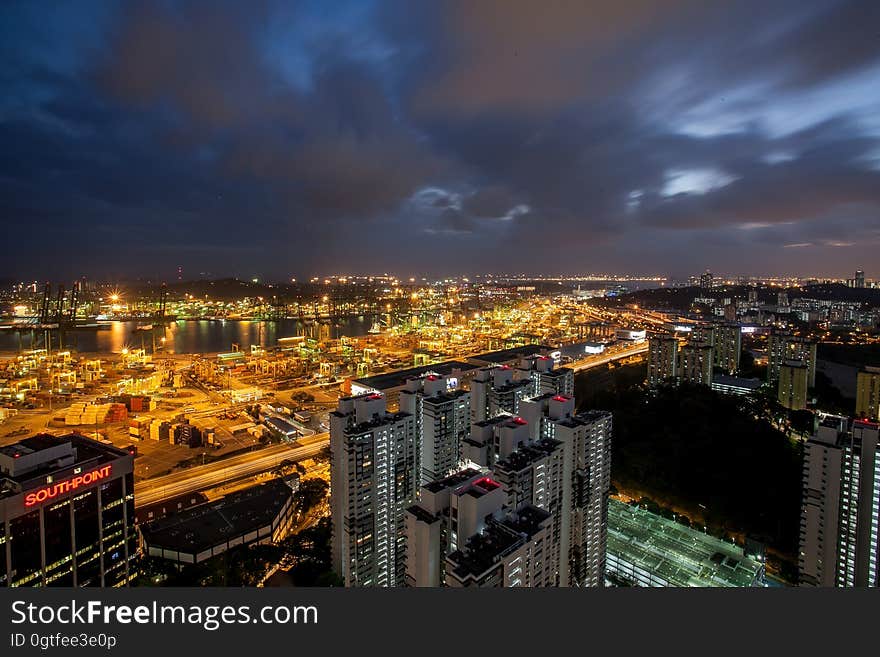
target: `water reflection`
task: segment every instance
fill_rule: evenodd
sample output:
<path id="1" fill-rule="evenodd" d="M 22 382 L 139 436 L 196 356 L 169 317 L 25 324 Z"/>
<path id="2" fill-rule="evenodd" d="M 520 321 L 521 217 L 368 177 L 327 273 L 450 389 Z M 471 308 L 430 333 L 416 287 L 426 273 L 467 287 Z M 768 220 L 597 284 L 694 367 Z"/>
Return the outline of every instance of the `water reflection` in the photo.
<path id="1" fill-rule="evenodd" d="M 164 346 L 160 339 L 165 338 L 164 349 L 170 353 L 204 353 L 229 351 L 235 343 L 243 350 L 249 350 L 251 346 L 273 347 L 279 338 L 300 335 L 321 339 L 366 335 L 372 324 L 373 316 L 363 316 L 332 324 L 305 324 L 298 320 L 283 320 L 279 322 L 245 321 L 221 321 L 205 320 L 173 322 L 164 327 L 156 325 L 153 330 L 137 330 L 137 322 L 109 322 L 109 328 L 100 330 L 76 330 L 64 332 L 63 347 L 81 352 L 120 353 L 123 348 L 157 350 Z M 14 351 L 45 347 L 45 335 L 40 331 L 18 333 L 10 331 L 0 331 L 0 351 Z M 59 346 L 57 334 L 52 340 L 52 348 L 56 350 Z"/>

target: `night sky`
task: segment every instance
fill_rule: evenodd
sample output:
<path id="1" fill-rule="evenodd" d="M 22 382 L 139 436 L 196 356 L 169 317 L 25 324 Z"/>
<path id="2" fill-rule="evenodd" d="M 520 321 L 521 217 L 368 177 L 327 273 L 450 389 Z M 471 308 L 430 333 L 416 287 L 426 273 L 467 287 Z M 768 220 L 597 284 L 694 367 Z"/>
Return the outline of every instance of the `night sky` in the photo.
<path id="1" fill-rule="evenodd" d="M 145 276 L 174 280 L 180 264 L 186 277 L 231 275 L 282 280 L 310 274 L 391 272 L 402 275 L 472 274 L 493 271 L 556 274 L 606 271 L 683 276 L 708 268 L 729 273 L 849 275 L 858 267 L 880 277 L 880 2 L 816 0 L 653 0 L 546 2 L 479 1 L 441 2 L 286 1 L 126 2 L 6 0 L 0 6 L 0 213 L 6 231 L 0 275 L 24 277 Z"/>

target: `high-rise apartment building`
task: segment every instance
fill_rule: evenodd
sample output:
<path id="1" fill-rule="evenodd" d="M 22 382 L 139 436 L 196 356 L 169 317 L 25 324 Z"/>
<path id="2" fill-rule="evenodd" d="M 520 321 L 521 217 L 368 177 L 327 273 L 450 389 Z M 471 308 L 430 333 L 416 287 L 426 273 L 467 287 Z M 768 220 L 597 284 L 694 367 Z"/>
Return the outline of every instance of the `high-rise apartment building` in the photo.
<path id="1" fill-rule="evenodd" d="M 712 382 L 713 366 L 713 348 L 710 344 L 703 342 L 689 342 L 681 347 L 679 354 L 679 380 L 682 382 L 710 386 Z"/>
<path id="2" fill-rule="evenodd" d="M 713 340 L 713 364 L 728 374 L 733 374 L 739 370 L 742 347 L 741 325 L 731 322 L 715 325 Z"/>
<path id="3" fill-rule="evenodd" d="M 880 494 L 880 425 L 864 420 L 855 420 L 852 425 L 849 442 L 844 454 L 841 501 L 840 544 L 838 556 L 837 586 L 849 587 L 880 587 Z"/>
<path id="4" fill-rule="evenodd" d="M 856 407 L 855 411 L 856 417 L 876 420 L 880 419 L 880 367 L 874 367 L 866 366 L 859 371 L 857 375 Z"/>
<path id="5" fill-rule="evenodd" d="M 721 368 L 726 374 L 732 374 L 739 369 L 739 359 L 742 348 L 742 329 L 739 324 L 731 321 L 708 324 L 699 324 L 694 327 L 690 338 L 690 342 L 702 342 L 712 346 L 712 364 L 716 367 Z"/>
<path id="6" fill-rule="evenodd" d="M 508 513 L 502 519 L 490 518 L 483 532 L 472 535 L 462 547 L 446 557 L 445 583 L 451 587 L 543 587 L 555 585 L 555 574 L 552 561 L 546 556 L 553 551 L 552 545 L 555 541 L 551 528 L 551 514 L 541 509 L 528 505 Z"/>
<path id="7" fill-rule="evenodd" d="M 506 495 L 500 484 L 476 469 L 468 468 L 426 485 L 421 488 L 418 502 L 407 508 L 405 517 L 406 535 L 405 584 L 412 587 L 435 587 L 445 584 L 446 556 L 457 550 L 473 535 L 484 531 L 488 518 L 500 515 L 505 503 Z"/>
<path id="8" fill-rule="evenodd" d="M 807 365 L 801 361 L 787 361 L 779 366 L 778 391 L 778 401 L 782 406 L 791 410 L 801 410 L 807 408 L 807 395 L 808 389 L 807 385 L 808 369 Z"/>
<path id="9" fill-rule="evenodd" d="M 463 459 L 484 468 L 492 468 L 498 460 L 504 458 L 520 446 L 529 443 L 532 435 L 527 422 L 522 417 L 503 414 L 472 424 L 470 435 L 463 440 L 461 451 Z"/>
<path id="10" fill-rule="evenodd" d="M 570 527 L 568 539 L 568 572 L 564 572 L 564 561 L 560 567 L 562 572 L 561 585 L 579 586 L 602 587 L 604 582 L 607 536 L 607 507 L 610 488 L 612 421 L 612 413 L 604 411 L 592 410 L 555 419 L 551 417 L 547 420 L 548 436 L 570 446 L 572 458 L 570 475 L 571 479 L 571 504 Z M 564 533 L 560 540 L 565 541 Z"/>
<path id="11" fill-rule="evenodd" d="M 400 410 L 413 416 L 415 420 L 415 432 L 420 446 L 420 482 L 424 484 L 437 480 L 456 469 L 459 464 L 461 442 L 470 433 L 470 393 L 456 388 L 447 376 L 428 374 L 423 376 L 410 378 L 399 394 Z"/>
<path id="12" fill-rule="evenodd" d="M 471 402 L 471 422 L 480 422 L 491 418 L 502 413 L 517 414 L 519 410 L 519 403 L 524 399 L 535 395 L 535 381 L 529 376 L 516 378 L 517 371 L 507 365 L 482 367 L 474 377 L 470 384 Z"/>
<path id="13" fill-rule="evenodd" d="M 679 344 L 677 339 L 672 335 L 656 334 L 648 338 L 649 345 L 647 371 L 647 381 L 650 386 L 657 386 L 664 383 L 677 383 L 678 371 L 678 352 Z"/>
<path id="14" fill-rule="evenodd" d="M 74 434 L 60 437 L 40 434 L 0 448 L 0 586 L 93 586 L 116 587 L 127 585 L 136 577 L 135 564 L 139 551 L 134 512 L 133 458 L 129 452 Z"/>
<path id="15" fill-rule="evenodd" d="M 332 545 L 334 569 L 347 586 L 403 586 L 405 574 L 405 510 L 415 501 L 420 477 L 420 452 L 414 416 L 405 412 L 387 413 L 385 398 L 376 392 L 358 396 L 341 398 L 337 410 L 330 414 Z"/>
<path id="16" fill-rule="evenodd" d="M 533 382 L 531 396 L 535 396 L 548 393 L 572 396 L 574 392 L 574 371 L 566 367 L 557 368 L 552 357 L 545 355 L 535 355 L 522 359 L 518 368 L 518 379 L 531 378 Z"/>
<path id="17" fill-rule="evenodd" d="M 501 415 L 473 424 L 470 436 L 463 441 L 462 457 L 490 475 L 481 477 L 475 468 L 423 486 L 420 500 L 407 511 L 407 584 L 415 586 L 430 586 L 441 580 L 450 585 L 602 586 L 604 577 L 608 493 L 610 486 L 611 413 L 597 411 L 575 414 L 573 397 L 548 393 L 521 402 L 522 416 Z M 491 512 L 480 506 L 478 517 L 488 520 L 481 531 L 470 521 L 453 529 L 450 523 L 461 516 L 459 497 L 472 496 L 488 504 L 490 492 L 492 504 L 503 504 Z M 520 565 L 537 568 L 512 581 L 505 580 L 506 555 L 522 549 Z M 519 526 L 522 542 L 514 541 L 509 530 Z M 496 483 L 500 492 L 486 490 L 485 480 Z M 539 554 L 541 561 L 529 561 Z"/>
<path id="18" fill-rule="evenodd" d="M 768 346 L 768 382 L 778 381 L 780 368 L 786 361 L 803 361 L 807 366 L 807 382 L 809 387 L 815 387 L 816 365 L 816 343 L 802 337 L 792 335 L 788 333 L 774 333 L 769 337 Z"/>
<path id="19" fill-rule="evenodd" d="M 846 417 L 823 416 L 815 433 L 805 446 L 802 514 L 801 521 L 799 565 L 801 586 L 876 587 L 880 582 L 880 489 L 880 450 L 878 444 L 880 425 L 863 420 L 854 420 L 851 425 Z"/>

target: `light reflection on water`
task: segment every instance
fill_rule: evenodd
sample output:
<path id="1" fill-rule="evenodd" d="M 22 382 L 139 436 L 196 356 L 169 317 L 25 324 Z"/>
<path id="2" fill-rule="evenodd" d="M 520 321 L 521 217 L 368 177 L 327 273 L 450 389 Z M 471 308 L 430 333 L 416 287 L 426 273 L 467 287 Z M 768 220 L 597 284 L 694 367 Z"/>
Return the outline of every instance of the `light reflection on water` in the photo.
<path id="1" fill-rule="evenodd" d="M 331 324 L 318 324 L 304 325 L 300 320 L 284 320 L 277 322 L 249 321 L 223 321 L 201 320 L 172 322 L 163 327 L 157 325 L 153 330 L 136 330 L 137 322 L 110 322 L 110 329 L 66 331 L 63 347 L 83 352 L 118 353 L 124 348 L 153 350 L 162 347 L 161 338 L 165 337 L 164 350 L 171 353 L 206 353 L 230 351 L 234 342 L 243 350 L 249 349 L 251 345 L 274 346 L 279 338 L 302 335 L 318 338 L 335 338 L 343 335 L 352 336 L 366 335 L 372 325 L 372 316 L 362 316 Z M 18 333 L 4 329 L 0 334 L 0 351 L 11 351 L 44 346 L 44 335 L 40 331 Z M 52 349 L 58 349 L 57 334 L 52 340 Z"/>

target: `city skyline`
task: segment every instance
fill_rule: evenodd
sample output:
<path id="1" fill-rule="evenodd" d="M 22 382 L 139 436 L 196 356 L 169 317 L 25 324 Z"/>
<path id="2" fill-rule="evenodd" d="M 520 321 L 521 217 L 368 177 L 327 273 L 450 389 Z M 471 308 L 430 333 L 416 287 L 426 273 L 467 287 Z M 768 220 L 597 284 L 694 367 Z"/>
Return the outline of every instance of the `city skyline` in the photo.
<path id="1" fill-rule="evenodd" d="M 0 104 L 0 207 L 12 244 L 2 276 L 45 279 L 136 277 L 175 280 L 175 270 L 281 281 L 313 271 L 401 271 L 430 276 L 503 268 L 516 256 L 530 272 L 617 271 L 685 278 L 704 269 L 842 278 L 858 267 L 868 270 L 880 238 L 880 104 L 880 43 L 876 38 L 876 4 L 828 0 L 711 6 L 687 0 L 543 7 L 538 15 L 526 3 L 454 3 L 416 8 L 394 2 L 292 3 L 112 3 L 95 1 L 46 8 L 15 1 L 0 8 L 3 54 L 0 70 L 8 90 Z"/>

